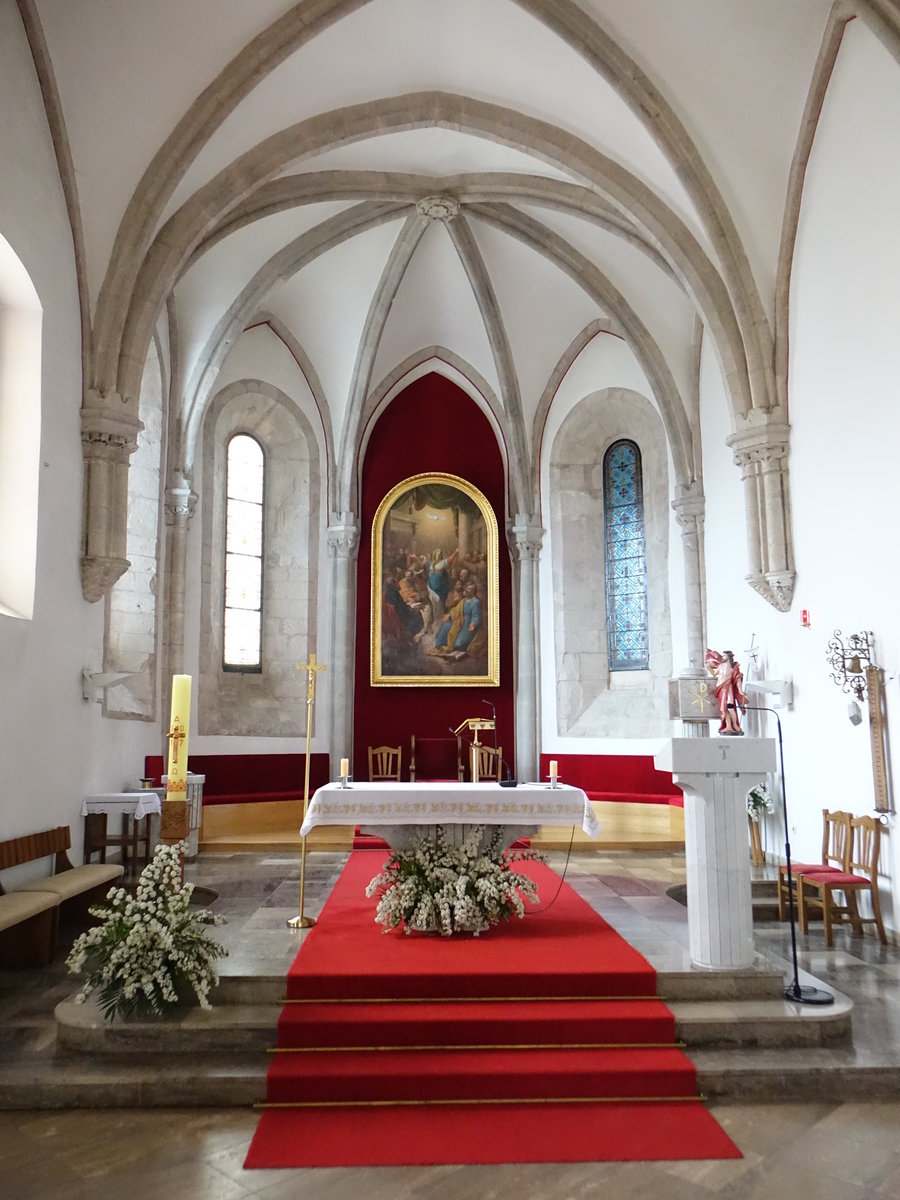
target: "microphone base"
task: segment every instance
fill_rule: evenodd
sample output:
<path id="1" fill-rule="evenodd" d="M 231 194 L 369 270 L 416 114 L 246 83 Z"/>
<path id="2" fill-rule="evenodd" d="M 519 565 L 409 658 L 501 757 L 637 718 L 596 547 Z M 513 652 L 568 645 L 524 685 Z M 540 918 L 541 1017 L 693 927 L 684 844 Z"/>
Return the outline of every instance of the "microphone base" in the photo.
<path id="1" fill-rule="evenodd" d="M 517 779 L 500 780 L 500 787 L 517 787 Z"/>

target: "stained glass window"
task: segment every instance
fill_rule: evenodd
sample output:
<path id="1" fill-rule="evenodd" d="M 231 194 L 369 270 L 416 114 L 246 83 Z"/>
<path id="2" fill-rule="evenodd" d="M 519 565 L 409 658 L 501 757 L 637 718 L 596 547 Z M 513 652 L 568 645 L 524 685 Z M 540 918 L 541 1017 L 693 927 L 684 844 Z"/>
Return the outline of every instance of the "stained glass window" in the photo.
<path id="1" fill-rule="evenodd" d="M 634 442 L 622 440 L 612 444 L 605 454 L 603 469 L 605 528 L 606 596 L 609 667 L 611 671 L 647 669 L 649 665 L 645 541 L 640 450 Z"/>
<path id="2" fill-rule="evenodd" d="M 226 495 L 224 644 L 224 669 L 240 671 L 261 671 L 263 516 L 264 482 L 264 458 L 261 445 L 249 435 L 239 434 L 230 439 L 227 450 Z"/>

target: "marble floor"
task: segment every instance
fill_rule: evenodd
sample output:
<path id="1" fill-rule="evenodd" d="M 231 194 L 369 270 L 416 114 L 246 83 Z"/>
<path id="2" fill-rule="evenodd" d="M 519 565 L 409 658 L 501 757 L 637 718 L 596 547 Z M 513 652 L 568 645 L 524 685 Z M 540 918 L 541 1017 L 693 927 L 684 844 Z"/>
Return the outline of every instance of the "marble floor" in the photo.
<path id="1" fill-rule="evenodd" d="M 579 1200 L 600 1195 L 618 1200 L 679 1200 L 699 1197 L 744 1200 L 798 1193 L 821 1200 L 900 1200 L 900 1091 L 896 1099 L 842 1104 L 820 1102 L 717 1105 L 711 1110 L 745 1155 L 741 1160 L 678 1163 L 508 1165 L 244 1172 L 242 1164 L 257 1118 L 252 1109 L 0 1111 L 0 1197 L 4 1200 L 113 1200 L 155 1200 L 247 1197 L 343 1200 L 364 1192 L 367 1200 L 448 1200 L 475 1195 L 490 1200 Z M 225 975 L 284 973 L 305 934 L 288 929 L 284 921 L 299 907 L 297 858 L 280 853 L 205 856 L 187 865 L 187 877 L 218 894 L 210 906 L 228 921 L 217 932 L 231 952 L 221 965 Z M 567 867 L 567 880 L 661 971 L 688 968 L 686 910 L 666 893 L 684 880 L 684 857 L 659 853 L 600 852 L 573 856 Z M 813 977 L 853 998 L 853 1046 L 833 1053 L 892 1067 L 900 1065 L 900 950 L 840 929 L 829 952 L 819 930 L 797 940 L 801 978 Z M 55 964 L 43 971 L 0 972 L 0 1063 L 54 1061 L 53 1006 L 76 988 L 64 971 L 62 950 Z M 316 914 L 344 863 L 342 854 L 309 855 L 306 911 Z M 755 927 L 756 951 L 790 975 L 790 927 L 772 922 Z M 552 853 L 551 864 L 561 870 L 566 856 Z"/>

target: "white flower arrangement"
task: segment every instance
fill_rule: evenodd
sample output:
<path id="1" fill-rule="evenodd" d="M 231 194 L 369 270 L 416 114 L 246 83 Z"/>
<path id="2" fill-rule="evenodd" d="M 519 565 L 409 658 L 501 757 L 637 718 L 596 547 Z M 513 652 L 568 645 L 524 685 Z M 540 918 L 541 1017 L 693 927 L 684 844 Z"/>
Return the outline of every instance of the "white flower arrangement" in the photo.
<path id="1" fill-rule="evenodd" d="M 758 822 L 764 812 L 770 814 L 775 811 L 774 801 L 765 783 L 761 783 L 754 786 L 747 794 L 746 803 L 748 814 L 753 821 Z"/>
<path id="2" fill-rule="evenodd" d="M 86 981 L 75 999 L 82 1004 L 96 989 L 105 1017 L 162 1016 L 192 990 L 203 1008 L 209 1008 L 209 990 L 219 982 L 215 960 L 229 951 L 209 937 L 204 927 L 225 923 L 222 918 L 205 910 L 189 908 L 194 885 L 181 882 L 181 860 L 186 844 L 156 846 L 151 860 L 141 873 L 134 898 L 120 887 L 109 890 L 105 903 L 88 910 L 103 922 L 78 936 L 66 961 L 71 973 L 86 973 Z"/>
<path id="3" fill-rule="evenodd" d="M 442 826 L 426 835 L 414 845 L 396 853 L 366 888 L 367 897 L 379 896 L 375 918 L 385 934 L 402 923 L 407 934 L 414 930 L 435 930 L 446 936 L 465 930 L 477 935 L 489 926 L 512 917 L 524 917 L 525 902 L 538 903 L 537 887 L 531 877 L 513 869 L 517 861 L 546 861 L 537 851 L 502 849 L 503 829 L 497 826 L 484 845 L 485 825 L 473 825 L 460 845 L 449 844 Z"/>

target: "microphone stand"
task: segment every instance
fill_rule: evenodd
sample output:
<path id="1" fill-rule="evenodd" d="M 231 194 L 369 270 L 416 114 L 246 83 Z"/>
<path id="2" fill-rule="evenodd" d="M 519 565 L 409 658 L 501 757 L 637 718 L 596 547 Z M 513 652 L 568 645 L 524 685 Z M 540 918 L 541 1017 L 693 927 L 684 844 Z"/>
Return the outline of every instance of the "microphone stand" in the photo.
<path id="1" fill-rule="evenodd" d="M 489 699 L 482 699 L 482 703 L 492 708 L 493 732 L 494 736 L 493 738 L 494 748 L 496 751 L 497 745 L 497 736 L 496 713 L 495 705 Z"/>
<path id="2" fill-rule="evenodd" d="M 786 868 L 789 897 L 789 915 L 791 936 L 793 980 L 784 990 L 785 999 L 793 1002 L 817 1005 L 829 1005 L 834 1003 L 834 994 L 811 985 L 801 985 L 799 979 L 793 892 L 793 885 L 784 771 L 782 728 L 780 718 L 776 710 L 770 707 L 746 705 L 745 711 L 766 711 L 775 716 L 777 727 L 784 827 Z"/>

